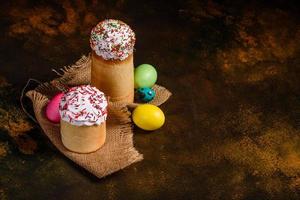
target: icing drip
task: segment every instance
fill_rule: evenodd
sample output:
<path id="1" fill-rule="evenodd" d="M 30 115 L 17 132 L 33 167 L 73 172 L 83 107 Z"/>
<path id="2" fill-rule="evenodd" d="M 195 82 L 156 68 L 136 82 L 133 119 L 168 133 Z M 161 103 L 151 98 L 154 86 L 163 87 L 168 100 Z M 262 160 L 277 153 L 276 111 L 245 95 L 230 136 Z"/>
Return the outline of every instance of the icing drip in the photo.
<path id="1" fill-rule="evenodd" d="M 107 116 L 107 101 L 103 93 L 96 88 L 89 85 L 85 85 L 81 86 L 75 87 L 69 89 L 67 93 L 65 93 L 61 100 L 59 107 L 59 112 L 62 120 L 71 123 L 69 124 L 80 126 L 85 125 L 87 126 L 98 125 L 102 123 L 106 120 Z"/>
<path id="2" fill-rule="evenodd" d="M 94 27 L 91 32 L 90 43 L 91 47 L 95 52 L 99 56 L 106 60 L 123 60 L 133 53 L 135 42 L 135 34 L 128 25 L 121 21 L 112 19 L 108 19 L 101 22 Z"/>

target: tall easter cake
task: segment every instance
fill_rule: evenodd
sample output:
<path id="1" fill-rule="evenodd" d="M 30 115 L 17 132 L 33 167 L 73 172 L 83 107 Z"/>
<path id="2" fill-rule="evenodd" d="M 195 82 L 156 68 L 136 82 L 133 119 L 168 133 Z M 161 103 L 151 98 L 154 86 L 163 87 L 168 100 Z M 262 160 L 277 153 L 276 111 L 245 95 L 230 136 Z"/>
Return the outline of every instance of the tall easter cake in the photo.
<path id="1" fill-rule="evenodd" d="M 91 84 L 103 92 L 114 102 L 119 102 L 132 103 L 134 99 L 134 75 L 133 54 L 135 42 L 135 34 L 129 26 L 121 21 L 112 19 L 108 19 L 101 22 L 94 27 L 91 32 L 90 43 L 92 51 Z"/>

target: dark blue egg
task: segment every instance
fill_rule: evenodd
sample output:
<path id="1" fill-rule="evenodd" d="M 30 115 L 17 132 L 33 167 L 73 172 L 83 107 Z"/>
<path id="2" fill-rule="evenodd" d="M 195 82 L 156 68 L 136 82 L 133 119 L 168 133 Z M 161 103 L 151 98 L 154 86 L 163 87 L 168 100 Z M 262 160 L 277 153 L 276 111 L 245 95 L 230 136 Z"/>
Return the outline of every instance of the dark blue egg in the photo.
<path id="1" fill-rule="evenodd" d="M 150 88 L 144 87 L 145 88 L 140 88 L 136 90 L 138 99 L 144 102 L 148 102 L 154 99 L 155 95 L 156 95 L 154 90 Z"/>

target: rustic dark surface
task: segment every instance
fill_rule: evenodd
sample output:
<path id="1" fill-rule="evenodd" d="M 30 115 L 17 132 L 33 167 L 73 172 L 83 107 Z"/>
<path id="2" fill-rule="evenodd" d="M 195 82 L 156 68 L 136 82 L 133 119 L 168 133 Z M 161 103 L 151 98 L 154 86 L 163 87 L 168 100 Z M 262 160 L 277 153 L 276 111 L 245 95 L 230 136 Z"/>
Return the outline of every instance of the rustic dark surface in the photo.
<path id="1" fill-rule="evenodd" d="M 0 78 L 0 199 L 300 199 L 300 193 L 300 18 L 300 10 L 295 1 L 286 1 L 280 0 L 259 2 L 221 0 L 217 1 L 178 0 L 156 1 L 105 0 L 101 1 L 39 1 L 20 0 L 0 2 L 0 75 L 4 78 Z M 18 101 L 21 89 L 29 78 L 35 78 L 41 81 L 49 81 L 56 76 L 51 70 L 70 64 L 89 52 L 89 31 L 98 21 L 107 18 L 115 18 L 123 20 L 132 26 L 137 36 L 135 64 L 150 63 L 156 66 L 159 74 L 158 83 L 173 91 L 173 96 L 162 108 L 166 116 L 166 123 L 163 128 L 150 134 L 136 129 L 134 137 L 135 146 L 144 156 L 144 160 L 106 178 L 99 180 L 75 165 L 56 150 L 35 124 L 31 123 L 21 111 Z"/>

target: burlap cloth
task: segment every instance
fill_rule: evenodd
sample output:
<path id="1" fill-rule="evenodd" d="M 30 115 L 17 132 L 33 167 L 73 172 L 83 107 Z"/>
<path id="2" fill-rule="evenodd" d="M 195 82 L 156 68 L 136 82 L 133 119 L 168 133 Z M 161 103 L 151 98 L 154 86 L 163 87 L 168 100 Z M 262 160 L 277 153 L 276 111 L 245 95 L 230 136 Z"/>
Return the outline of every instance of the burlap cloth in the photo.
<path id="1" fill-rule="evenodd" d="M 87 56 L 84 56 L 73 65 L 71 66 L 60 69 L 60 72 L 55 71 L 60 77 L 48 83 L 44 83 L 40 85 L 35 89 L 27 92 L 26 95 L 32 100 L 35 116 L 43 131 L 60 152 L 70 159 L 96 176 L 100 178 L 104 177 L 128 166 L 143 159 L 143 155 L 138 152 L 134 147 L 133 142 L 133 126 L 128 107 L 133 107 L 137 104 L 127 105 L 113 103 L 109 103 L 107 125 L 107 136 L 105 144 L 100 149 L 95 152 L 87 154 L 80 154 L 69 151 L 64 147 L 61 141 L 60 130 L 59 124 L 53 124 L 45 118 L 44 112 L 44 108 L 50 98 L 56 93 L 64 88 L 64 86 L 73 86 L 91 83 L 90 82 L 91 60 L 91 55 Z M 171 95 L 169 91 L 163 87 L 156 85 L 152 88 L 156 91 L 156 97 L 150 103 L 158 106 L 165 102 Z"/>

